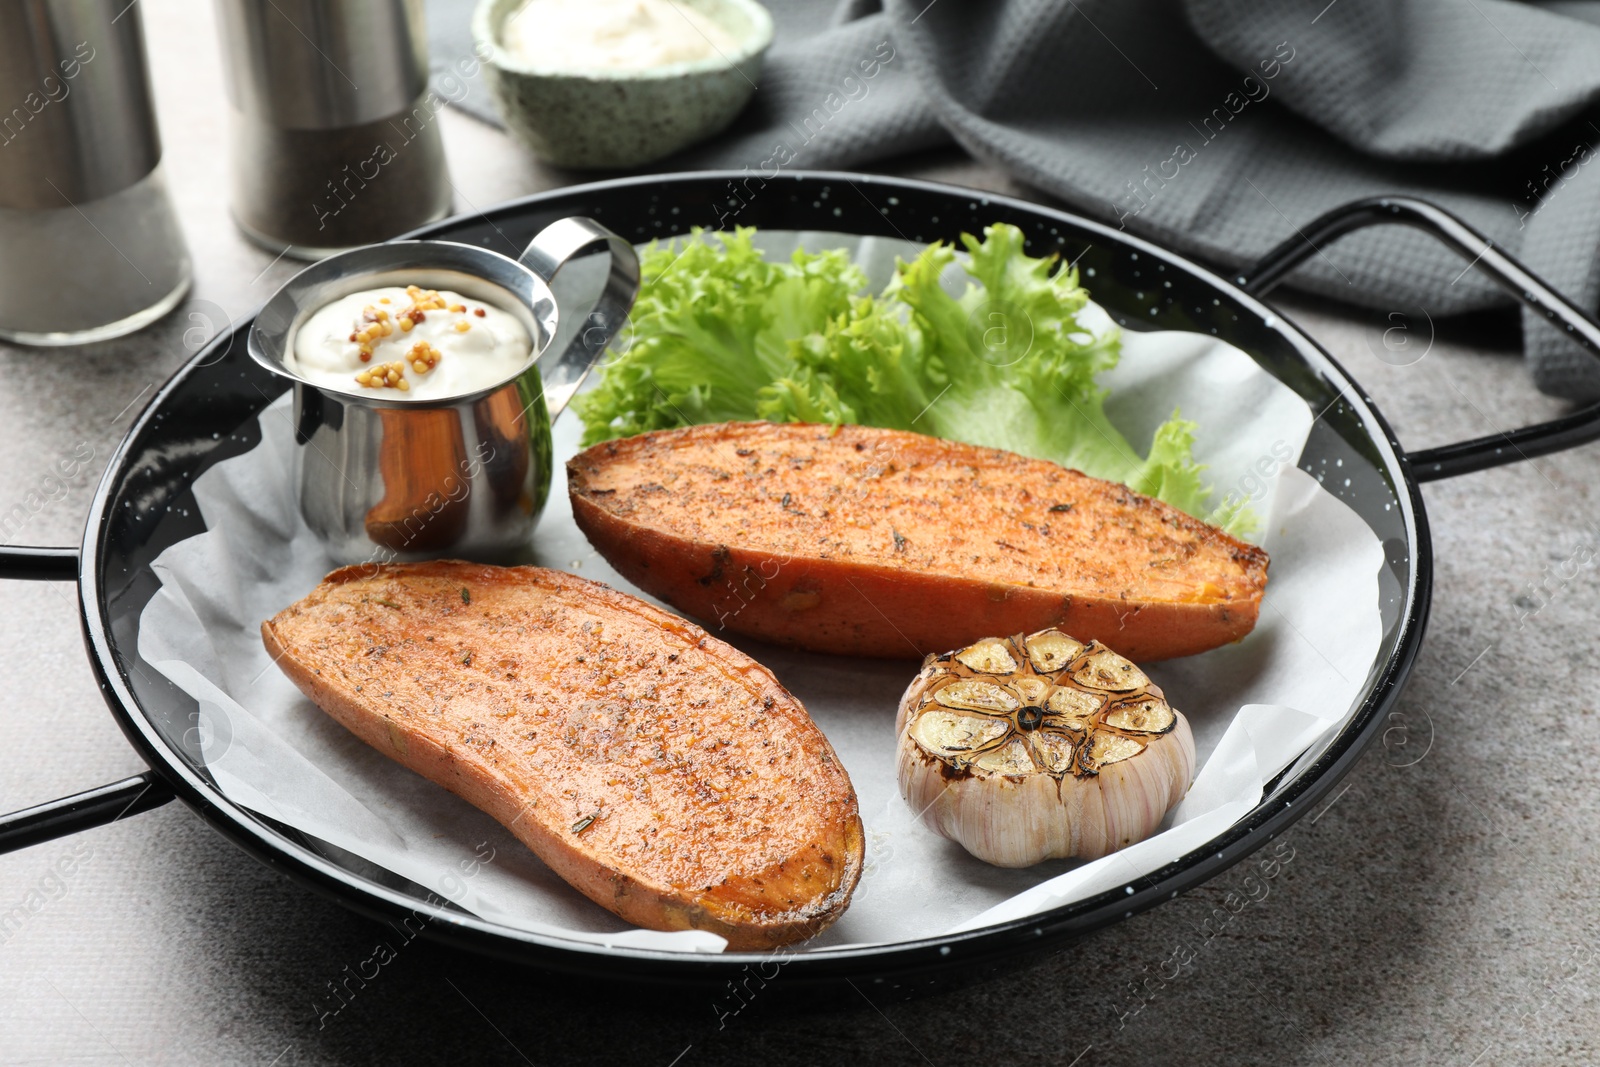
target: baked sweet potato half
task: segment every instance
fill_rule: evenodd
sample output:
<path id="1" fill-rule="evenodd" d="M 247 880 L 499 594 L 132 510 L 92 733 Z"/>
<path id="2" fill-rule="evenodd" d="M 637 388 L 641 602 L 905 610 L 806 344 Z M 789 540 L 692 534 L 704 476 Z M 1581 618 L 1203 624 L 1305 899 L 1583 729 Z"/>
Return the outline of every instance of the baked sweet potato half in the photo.
<path id="1" fill-rule="evenodd" d="M 345 567 L 261 627 L 266 648 L 290 678 L 328 714 L 382 753 L 456 793 L 496 818 L 582 894 L 635 925 L 660 930 L 701 929 L 720 934 L 735 949 L 762 949 L 813 936 L 844 912 L 863 865 L 863 832 L 853 787 L 829 743 L 800 704 L 764 667 L 690 623 L 601 584 L 542 568 L 435 562 Z"/>
<path id="2" fill-rule="evenodd" d="M 711 625 L 793 647 L 848 656 L 919 657 L 966 645 L 994 633 L 1028 633 L 1055 627 L 1143 662 L 1194 654 L 1234 641 L 1254 627 L 1267 578 L 1268 554 L 1161 502 L 1046 461 L 911 433 L 865 427 L 753 422 L 702 425 L 605 442 L 574 456 L 567 467 L 573 516 L 592 544 L 630 582 Z"/>

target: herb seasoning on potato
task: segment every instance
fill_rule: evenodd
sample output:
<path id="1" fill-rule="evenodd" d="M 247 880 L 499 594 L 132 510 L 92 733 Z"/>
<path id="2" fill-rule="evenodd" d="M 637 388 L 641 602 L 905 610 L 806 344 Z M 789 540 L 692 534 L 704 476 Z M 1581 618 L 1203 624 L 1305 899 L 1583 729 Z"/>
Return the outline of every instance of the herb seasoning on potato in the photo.
<path id="1" fill-rule="evenodd" d="M 701 425 L 596 444 L 568 462 L 568 482 L 575 522 L 605 558 L 628 580 L 709 625 L 806 650 L 845 655 L 918 658 L 998 633 L 1024 633 L 1055 626 L 1144 662 L 1199 653 L 1242 638 L 1254 628 L 1267 579 L 1267 553 L 1157 500 L 1044 460 L 913 433 L 852 425 L 753 422 Z"/>
<path id="2" fill-rule="evenodd" d="M 576 889 L 630 923 L 658 930 L 702 929 L 721 935 L 733 949 L 765 949 L 813 936 L 844 913 L 863 866 L 863 831 L 854 790 L 834 750 L 801 705 L 764 667 L 690 623 L 601 584 L 553 570 L 446 562 L 360 565 L 335 571 L 312 593 L 262 625 L 264 644 L 292 681 L 328 714 L 378 751 L 456 793 L 497 819 Z"/>

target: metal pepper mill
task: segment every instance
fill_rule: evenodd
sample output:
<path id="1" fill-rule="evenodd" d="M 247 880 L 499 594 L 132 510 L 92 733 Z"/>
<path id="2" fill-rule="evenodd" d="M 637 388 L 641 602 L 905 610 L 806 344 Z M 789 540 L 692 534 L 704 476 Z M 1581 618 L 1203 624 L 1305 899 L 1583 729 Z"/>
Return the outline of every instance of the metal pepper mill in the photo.
<path id="1" fill-rule="evenodd" d="M 247 237 L 271 251 L 309 260 L 386 239 L 445 216 L 450 209 L 450 190 L 438 128 L 444 101 L 429 90 L 423 0 L 216 0 L 231 109 L 232 212 Z"/>
<path id="2" fill-rule="evenodd" d="M 48 3 L 9 4 L 0 43 L 0 120 L 0 339 L 35 345 L 67 345 L 107 339 L 135 331 L 174 308 L 190 284 L 190 262 L 160 167 L 162 151 L 153 108 L 141 19 L 138 7 L 84 0 L 52 0 Z"/>

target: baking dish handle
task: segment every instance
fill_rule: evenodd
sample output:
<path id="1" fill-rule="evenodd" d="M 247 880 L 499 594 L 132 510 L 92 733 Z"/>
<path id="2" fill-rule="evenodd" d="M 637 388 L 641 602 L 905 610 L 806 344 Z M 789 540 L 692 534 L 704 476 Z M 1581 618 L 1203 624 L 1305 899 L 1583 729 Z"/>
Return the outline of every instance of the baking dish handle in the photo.
<path id="1" fill-rule="evenodd" d="M 1252 267 L 1235 275 L 1234 282 L 1257 297 L 1276 287 L 1289 272 L 1342 236 L 1374 225 L 1399 224 L 1422 230 L 1446 245 L 1529 308 L 1535 310 L 1600 359 L 1600 325 L 1498 247 L 1490 239 L 1450 213 L 1426 201 L 1404 197 L 1382 197 L 1359 201 L 1328 211 L 1276 247 Z M 1414 477 L 1423 483 L 1538 457 L 1600 439 L 1600 401 L 1553 420 L 1481 438 L 1410 452 L 1408 458 Z"/>
<path id="2" fill-rule="evenodd" d="M 78 549 L 53 547 L 0 547 L 0 579 L 64 581 L 76 581 L 78 577 Z"/>
<path id="3" fill-rule="evenodd" d="M 123 817 L 158 807 L 173 799 L 173 791 L 150 770 L 141 774 L 19 811 L 0 816 L 0 854 L 117 821 Z M 0 578 L 73 581 L 77 579 L 79 554 L 72 548 L 0 547 Z"/>

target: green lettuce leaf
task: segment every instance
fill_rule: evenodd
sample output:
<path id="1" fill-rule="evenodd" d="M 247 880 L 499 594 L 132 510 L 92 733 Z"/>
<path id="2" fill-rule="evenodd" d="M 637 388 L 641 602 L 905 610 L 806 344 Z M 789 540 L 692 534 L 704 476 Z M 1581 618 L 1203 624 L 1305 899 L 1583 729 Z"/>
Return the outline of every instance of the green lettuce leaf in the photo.
<path id="1" fill-rule="evenodd" d="M 769 264 L 751 244 L 752 229 L 740 229 L 714 245 L 699 235 L 680 245 L 652 245 L 642 256 L 643 284 L 631 316 L 627 350 L 603 369 L 598 387 L 577 399 L 587 443 L 691 424 L 760 418 L 756 405 L 761 389 L 792 369 L 789 340 L 816 332 L 867 283 L 846 252 L 836 250 L 813 254 L 797 251 L 789 264 Z"/>
<path id="2" fill-rule="evenodd" d="M 1080 326 L 1078 316 L 1090 300 L 1073 269 L 1025 254 L 1023 232 L 1008 224 L 988 227 L 982 240 L 964 234 L 966 285 L 955 297 L 940 282 L 957 258 L 954 248 L 938 242 L 904 263 L 881 295 L 863 294 L 866 278 L 844 252 L 796 253 L 787 264 L 767 263 L 753 245 L 750 229 L 648 248 L 643 259 L 645 281 L 635 308 L 631 347 L 603 370 L 599 387 L 577 399 L 587 444 L 653 429 L 736 419 L 860 424 L 920 432 L 1053 461 L 1130 487 L 1242 535 L 1253 529 L 1255 518 L 1240 506 L 1216 508 L 1191 450 L 1197 427 L 1176 413 L 1156 431 L 1149 454 L 1143 458 L 1103 413 L 1107 390 L 1096 381 L 1120 359 L 1119 336 L 1114 328 L 1098 335 Z"/>

